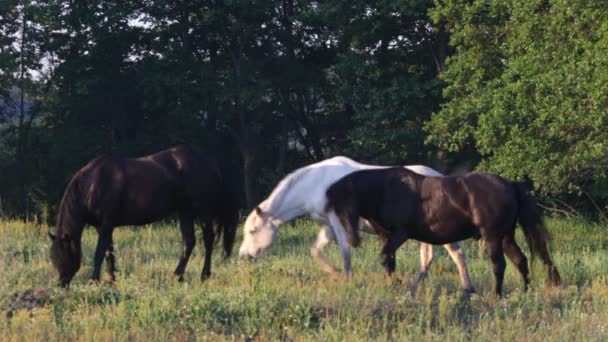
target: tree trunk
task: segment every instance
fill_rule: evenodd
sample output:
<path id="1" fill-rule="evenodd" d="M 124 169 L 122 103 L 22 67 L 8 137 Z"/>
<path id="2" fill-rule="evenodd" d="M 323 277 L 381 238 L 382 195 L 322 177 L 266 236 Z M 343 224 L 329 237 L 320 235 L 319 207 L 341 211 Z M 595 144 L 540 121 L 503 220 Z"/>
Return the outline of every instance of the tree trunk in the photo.
<path id="1" fill-rule="evenodd" d="M 434 64 L 435 63 L 437 74 L 441 73 L 444 69 L 449 47 L 449 34 L 445 28 L 445 23 L 440 23 L 437 28 L 437 32 L 432 42 L 433 45 L 431 46 Z"/>
<path id="2" fill-rule="evenodd" d="M 238 130 L 232 130 L 232 134 L 236 141 L 241 152 L 243 167 L 243 178 L 246 203 L 247 207 L 251 207 L 254 205 L 253 200 L 253 186 L 252 181 L 254 169 L 255 149 L 250 125 L 248 125 L 242 105 L 240 96 L 242 78 L 241 80 L 242 52 L 243 54 L 240 38 L 237 36 L 232 39 L 229 47 L 230 51 L 230 55 L 233 63 L 233 72 L 235 93 L 234 100 L 234 112 L 237 117 Z"/>
<path id="3" fill-rule="evenodd" d="M 246 149 L 241 151 L 243 159 L 243 176 L 244 188 L 246 204 L 247 208 L 251 208 L 254 204 L 253 193 L 252 174 L 253 176 L 253 156 Z"/>
<path id="4" fill-rule="evenodd" d="M 281 125 L 282 125 L 281 134 L 279 138 L 279 146 L 278 159 L 275 171 L 278 175 L 282 175 L 285 173 L 286 157 L 287 153 L 288 137 L 288 122 L 287 118 L 283 118 Z"/>

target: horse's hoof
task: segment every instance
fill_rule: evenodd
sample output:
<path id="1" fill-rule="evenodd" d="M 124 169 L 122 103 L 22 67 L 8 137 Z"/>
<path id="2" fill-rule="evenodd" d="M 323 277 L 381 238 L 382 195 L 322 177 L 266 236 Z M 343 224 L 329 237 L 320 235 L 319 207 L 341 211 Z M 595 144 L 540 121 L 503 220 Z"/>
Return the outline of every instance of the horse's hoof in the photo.
<path id="1" fill-rule="evenodd" d="M 336 272 L 327 272 L 328 278 L 331 280 L 337 280 L 339 279 L 341 275 L 340 272 L 334 271 Z"/>
<path id="2" fill-rule="evenodd" d="M 462 297 L 463 299 L 469 301 L 472 295 L 477 293 L 475 289 L 473 288 L 469 289 L 464 289 L 462 293 Z"/>
<path id="3" fill-rule="evenodd" d="M 202 274 L 201 277 L 201 282 L 203 282 L 209 279 L 211 275 L 212 274 Z"/>

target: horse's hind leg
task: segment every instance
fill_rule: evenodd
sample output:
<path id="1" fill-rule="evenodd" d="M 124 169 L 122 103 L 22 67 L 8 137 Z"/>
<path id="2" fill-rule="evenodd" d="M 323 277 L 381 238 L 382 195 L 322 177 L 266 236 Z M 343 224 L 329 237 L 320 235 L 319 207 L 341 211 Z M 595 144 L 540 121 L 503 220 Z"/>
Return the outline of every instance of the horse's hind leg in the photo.
<path id="1" fill-rule="evenodd" d="M 490 259 L 493 265 L 493 271 L 495 279 L 494 291 L 497 296 L 501 296 L 504 277 L 504 273 L 506 266 L 506 262 L 504 257 L 502 245 L 502 241 L 498 238 L 494 238 L 492 239 L 486 239 L 487 248 L 489 253 Z"/>
<path id="2" fill-rule="evenodd" d="M 344 264 L 344 273 L 347 280 L 350 280 L 352 275 L 351 250 L 348 243 L 348 239 L 347 234 L 344 227 L 338 218 L 335 212 L 329 212 L 328 217 L 329 221 L 342 255 Z"/>
<path id="3" fill-rule="evenodd" d="M 214 233 L 212 222 L 202 222 L 203 234 L 203 238 L 205 250 L 205 254 L 204 263 L 201 275 L 201 282 L 209 278 L 211 274 L 211 269 L 212 255 L 215 238 L 215 231 Z"/>
<path id="4" fill-rule="evenodd" d="M 518 245 L 517 245 L 513 235 L 509 235 L 504 238 L 502 243 L 504 252 L 507 256 L 514 264 L 518 269 L 523 279 L 524 285 L 525 290 L 527 290 L 530 282 L 528 264 L 526 256 L 522 252 Z"/>
<path id="5" fill-rule="evenodd" d="M 330 242 L 335 239 L 333 232 L 330 227 L 324 225 L 318 234 L 316 241 L 310 249 L 311 255 L 316 259 L 320 266 L 323 271 L 330 274 L 336 274 L 336 270 L 328 261 L 322 253 L 322 249 Z"/>
<path id="6" fill-rule="evenodd" d="M 471 280 L 466 264 L 466 259 L 465 254 L 463 249 L 459 243 L 452 243 L 443 245 L 448 252 L 451 258 L 456 265 L 458 269 L 460 277 L 461 282 L 464 292 L 468 294 L 476 292 Z"/>
<path id="7" fill-rule="evenodd" d="M 182 233 L 183 246 L 182 255 L 176 268 L 174 274 L 178 277 L 178 281 L 183 281 L 183 275 L 187 264 L 191 254 L 196 242 L 192 215 L 185 213 L 180 213 L 179 216 L 181 235 Z"/>

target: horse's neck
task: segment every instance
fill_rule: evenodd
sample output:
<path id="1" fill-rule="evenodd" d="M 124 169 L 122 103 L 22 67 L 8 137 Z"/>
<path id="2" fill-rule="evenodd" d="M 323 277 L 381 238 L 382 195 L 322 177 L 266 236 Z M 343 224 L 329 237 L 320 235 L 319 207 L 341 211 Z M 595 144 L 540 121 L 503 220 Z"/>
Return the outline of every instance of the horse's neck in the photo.
<path id="1" fill-rule="evenodd" d="M 287 177 L 298 177 L 295 179 L 286 179 L 280 182 L 278 186 L 274 189 L 272 193 L 260 206 L 263 210 L 267 212 L 280 223 L 284 223 L 292 220 L 307 213 L 306 209 L 309 198 L 302 195 L 303 188 L 315 186 L 315 184 L 309 184 L 311 181 L 311 174 L 307 172 L 309 170 L 299 170 L 297 174 L 293 174 Z"/>
<path id="2" fill-rule="evenodd" d="M 82 212 L 82 208 L 77 207 L 74 202 L 70 203 L 61 203 L 59 212 L 57 218 L 56 227 L 57 231 L 56 232 L 58 235 L 66 233 L 72 237 L 80 240 L 86 221 L 85 223 L 84 213 Z"/>
<path id="3" fill-rule="evenodd" d="M 65 233 L 78 240 L 81 238 L 84 228 L 85 224 L 83 220 L 79 217 L 68 216 L 62 219 L 58 220 L 57 225 L 57 234 L 59 235 Z"/>
<path id="4" fill-rule="evenodd" d="M 269 213 L 274 219 L 278 220 L 280 224 L 288 222 L 307 213 L 304 209 L 305 203 L 297 196 L 291 196 L 291 189 L 284 189 L 285 193 L 281 197 L 269 198 L 260 204 L 262 210 Z"/>

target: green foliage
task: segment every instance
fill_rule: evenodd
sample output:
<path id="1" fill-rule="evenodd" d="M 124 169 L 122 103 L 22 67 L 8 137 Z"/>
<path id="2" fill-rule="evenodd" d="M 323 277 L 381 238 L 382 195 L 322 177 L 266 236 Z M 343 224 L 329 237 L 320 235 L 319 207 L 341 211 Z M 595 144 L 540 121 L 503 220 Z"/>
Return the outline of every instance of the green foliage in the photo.
<path id="1" fill-rule="evenodd" d="M 475 241 L 465 241 L 464 246 L 471 275 L 479 293 L 466 302 L 461 296 L 457 270 L 441 247 L 435 248 L 435 259 L 428 278 L 421 284 L 415 297 L 409 295 L 409 286 L 418 268 L 418 243 L 408 242 L 398 250 L 397 281 L 386 282 L 378 254 L 381 247 L 375 236 L 364 236 L 362 246 L 353 252 L 355 274 L 352 283 L 347 284 L 340 278 L 332 279 L 322 272 L 309 254 L 309 245 L 320 227 L 305 220 L 281 229 L 274 246 L 265 257 L 252 264 L 236 262 L 235 258 L 223 263 L 215 254 L 212 277 L 202 285 L 198 278 L 204 257 L 198 246 L 186 270 L 186 282 L 178 283 L 171 273 L 179 259 L 181 242 L 176 224 L 116 229 L 114 238 L 119 276 L 114 286 L 107 284 L 107 273 L 99 286 L 88 282 L 97 235 L 93 229 L 85 230 L 83 238 L 84 264 L 67 292 L 56 287 L 57 276 L 48 260 L 49 241 L 45 229 L 18 222 L 0 222 L 0 273 L 4 274 L 0 287 L 0 340 L 111 340 L 223 340 L 227 339 L 282 340 L 465 340 L 528 340 L 533 335 L 548 340 L 605 340 L 608 335 L 608 259 L 605 227 L 582 221 L 550 219 L 548 227 L 553 236 L 552 254 L 564 280 L 563 287 L 545 288 L 544 270 L 539 262 L 532 267 L 532 285 L 528 292 L 523 292 L 521 278 L 510 262 L 505 273 L 505 299 L 496 299 L 492 294 L 493 276 L 484 247 Z M 340 265 L 339 248 L 329 246 L 326 251 L 332 263 Z M 523 235 L 516 236 L 524 247 Z"/>
<path id="2" fill-rule="evenodd" d="M 605 200 L 608 182 L 605 165 L 608 160 L 607 130 L 608 114 L 605 109 L 608 104 L 608 61 L 606 57 L 608 37 L 608 5 L 603 1 L 557 1 L 439 1 L 437 7 L 431 11 L 435 22 L 446 22 L 452 35 L 451 42 L 457 52 L 449 58 L 443 78 L 448 84 L 444 92 L 447 101 L 425 126 L 430 133 L 429 140 L 451 150 L 460 150 L 472 143 L 485 158 L 478 168 L 495 172 L 520 181 L 526 174 L 544 194 L 586 191 Z"/>

